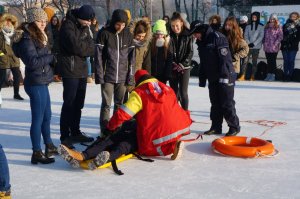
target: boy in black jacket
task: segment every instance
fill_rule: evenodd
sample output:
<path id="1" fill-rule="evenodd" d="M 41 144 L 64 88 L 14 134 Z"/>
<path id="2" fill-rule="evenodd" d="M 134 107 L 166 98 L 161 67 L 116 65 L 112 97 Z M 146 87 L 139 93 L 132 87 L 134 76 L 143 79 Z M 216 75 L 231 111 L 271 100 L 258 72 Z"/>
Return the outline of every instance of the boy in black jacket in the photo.
<path id="1" fill-rule="evenodd" d="M 113 95 L 114 97 L 114 111 L 116 111 L 123 103 L 126 90 L 126 85 L 132 86 L 134 85 L 134 81 L 133 77 L 135 72 L 134 62 L 135 60 L 134 51 L 133 36 L 127 27 L 128 17 L 125 11 L 117 8 L 113 13 L 110 25 L 99 32 L 96 42 L 95 61 L 95 84 L 101 84 L 101 88 L 102 102 L 100 116 L 100 124 L 101 130 L 103 130 L 110 118 L 110 108 Z"/>

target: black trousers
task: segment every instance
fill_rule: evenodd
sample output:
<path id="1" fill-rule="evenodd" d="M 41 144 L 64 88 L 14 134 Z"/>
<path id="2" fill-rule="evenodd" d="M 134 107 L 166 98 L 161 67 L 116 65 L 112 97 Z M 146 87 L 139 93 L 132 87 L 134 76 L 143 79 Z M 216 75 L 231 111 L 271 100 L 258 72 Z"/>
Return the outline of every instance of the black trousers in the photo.
<path id="1" fill-rule="evenodd" d="M 222 131 L 222 127 L 223 119 L 224 117 L 228 125 L 228 126 L 237 130 L 241 129 L 240 128 L 239 123 L 239 119 L 236 113 L 234 97 L 234 86 L 230 86 L 226 84 L 222 84 L 217 82 L 213 82 L 213 83 L 210 82 L 208 87 L 209 89 L 209 95 L 211 103 L 211 109 L 210 118 L 212 121 L 212 128 Z"/>
<path id="2" fill-rule="evenodd" d="M 21 72 L 19 67 L 14 67 L 10 68 L 10 69 L 13 75 L 13 83 L 14 91 L 14 95 L 18 95 L 19 93 L 19 89 L 20 83 L 22 76 Z M 6 69 L 0 69 L 0 91 L 2 85 L 5 81 L 6 77 Z"/>
<path id="3" fill-rule="evenodd" d="M 84 103 L 86 94 L 87 81 L 86 78 L 63 78 L 63 100 L 64 100 L 61 112 L 60 125 L 61 138 L 59 139 L 62 141 L 66 138 L 77 133 L 79 133 L 80 129 L 80 123 L 82 108 L 84 107 Z"/>
<path id="4" fill-rule="evenodd" d="M 99 138 L 83 152 L 85 159 L 92 159 L 96 157 L 100 152 L 105 151 L 109 151 L 110 153 L 110 159 L 108 160 L 112 161 L 124 154 L 128 154 L 134 152 L 136 152 L 138 148 L 137 144 L 136 127 L 136 123 L 135 121 L 132 121 L 124 123 L 120 130 L 105 139 Z"/>
<path id="5" fill-rule="evenodd" d="M 268 68 L 267 72 L 270 73 L 274 74 L 276 69 L 277 65 L 276 61 L 278 53 L 265 53 L 267 61 Z"/>
<path id="6" fill-rule="evenodd" d="M 174 74 L 174 76 L 173 78 L 169 80 L 170 86 L 174 91 L 178 98 L 178 102 L 179 100 L 182 107 L 184 110 L 188 110 L 189 100 L 188 93 L 188 89 L 190 74 L 190 69 L 186 69 L 183 74 L 178 73 Z"/>

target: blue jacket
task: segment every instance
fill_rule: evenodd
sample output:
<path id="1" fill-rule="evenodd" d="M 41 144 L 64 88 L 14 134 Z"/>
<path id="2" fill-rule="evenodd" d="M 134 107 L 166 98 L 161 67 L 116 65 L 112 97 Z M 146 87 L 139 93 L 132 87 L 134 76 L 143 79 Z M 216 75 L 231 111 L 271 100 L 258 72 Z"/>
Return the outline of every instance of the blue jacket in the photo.
<path id="1" fill-rule="evenodd" d="M 209 82 L 218 82 L 233 85 L 236 79 L 236 76 L 232 62 L 231 52 L 230 51 L 228 42 L 226 37 L 222 33 L 215 31 L 210 27 L 209 27 L 202 41 L 197 41 L 198 48 L 200 60 L 199 82 L 199 86 L 205 87 L 206 82 L 207 78 Z"/>
<path id="2" fill-rule="evenodd" d="M 22 31 L 16 31 L 16 32 L 13 38 L 13 50 L 16 56 L 20 58 L 25 65 L 25 74 L 24 85 L 43 85 L 51 83 L 53 79 L 53 72 L 50 64 L 53 60 L 53 55 L 49 54 L 49 51 L 47 47 L 43 47 L 39 45 L 36 41 L 33 41 L 30 37 L 29 33 L 26 29 Z"/>

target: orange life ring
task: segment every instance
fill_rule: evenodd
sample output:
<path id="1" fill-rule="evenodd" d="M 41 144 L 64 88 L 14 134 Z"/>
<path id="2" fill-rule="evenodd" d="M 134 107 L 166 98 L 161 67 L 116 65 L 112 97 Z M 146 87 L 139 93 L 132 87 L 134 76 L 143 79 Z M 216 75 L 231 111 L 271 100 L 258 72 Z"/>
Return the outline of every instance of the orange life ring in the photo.
<path id="1" fill-rule="evenodd" d="M 215 151 L 224 155 L 227 155 L 236 157 L 251 158 L 261 156 L 267 156 L 272 154 L 276 151 L 273 144 L 272 143 L 262 139 L 256 138 L 237 136 L 229 136 L 227 137 L 219 138 L 213 141 L 212 143 L 212 147 Z"/>

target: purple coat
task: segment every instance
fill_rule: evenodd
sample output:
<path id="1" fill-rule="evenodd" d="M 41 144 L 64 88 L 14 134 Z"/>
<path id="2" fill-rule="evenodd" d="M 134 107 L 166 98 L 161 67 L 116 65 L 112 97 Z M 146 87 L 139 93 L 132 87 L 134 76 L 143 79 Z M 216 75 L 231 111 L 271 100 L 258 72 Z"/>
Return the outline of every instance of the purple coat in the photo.
<path id="1" fill-rule="evenodd" d="M 283 35 L 282 28 L 280 27 L 276 28 L 268 25 L 265 28 L 264 32 L 263 47 L 264 51 L 267 53 L 277 53 L 280 49 L 281 40 L 283 39 Z"/>

